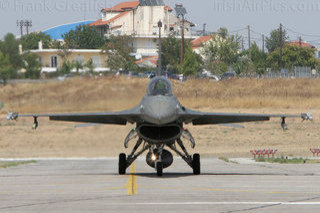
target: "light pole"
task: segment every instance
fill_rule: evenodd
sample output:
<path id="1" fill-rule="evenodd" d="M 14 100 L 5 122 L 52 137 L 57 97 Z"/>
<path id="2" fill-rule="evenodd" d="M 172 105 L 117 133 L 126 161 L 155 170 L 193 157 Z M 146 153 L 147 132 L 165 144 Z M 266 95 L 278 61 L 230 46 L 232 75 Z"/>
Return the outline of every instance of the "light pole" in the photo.
<path id="1" fill-rule="evenodd" d="M 181 70 L 182 72 L 184 57 L 184 17 L 187 13 L 186 9 L 184 8 L 182 4 L 176 4 L 175 10 L 178 17 L 182 16 L 180 17 L 182 18 L 181 35 L 181 58 L 180 62 Z"/>
<path id="2" fill-rule="evenodd" d="M 162 59 L 161 55 L 162 55 L 161 39 L 161 33 L 162 23 L 160 19 L 158 23 L 159 31 L 159 48 L 158 52 L 159 50 L 158 57 L 158 71 L 157 76 L 160 76 L 161 75 Z"/>

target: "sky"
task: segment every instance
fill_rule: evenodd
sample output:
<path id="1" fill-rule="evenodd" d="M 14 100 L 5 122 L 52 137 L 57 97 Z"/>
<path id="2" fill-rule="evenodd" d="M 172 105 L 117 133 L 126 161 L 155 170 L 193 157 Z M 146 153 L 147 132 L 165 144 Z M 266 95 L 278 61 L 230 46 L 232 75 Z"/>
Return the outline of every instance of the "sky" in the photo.
<path id="1" fill-rule="evenodd" d="M 207 30 L 214 32 L 221 27 L 227 27 L 230 32 L 238 33 L 244 37 L 246 45 L 248 35 L 247 26 L 250 25 L 252 31 L 251 34 L 252 40 L 261 43 L 262 34 L 268 36 L 271 30 L 279 27 L 281 22 L 286 30 L 287 30 L 291 40 L 297 40 L 299 36 L 302 36 L 302 40 L 311 42 L 315 45 L 320 45 L 320 28 L 317 23 L 320 18 L 320 0 L 176 0 L 165 0 L 166 4 L 172 7 L 177 3 L 182 3 L 186 8 L 188 12 L 186 18 L 196 24 L 198 29 L 202 29 L 203 24 L 207 23 Z M 0 0 L 0 39 L 9 32 L 19 35 L 19 30 L 17 26 L 17 20 L 32 20 L 32 31 L 40 31 L 58 25 L 85 20 L 96 20 L 100 18 L 100 9 L 110 7 L 118 3 L 120 0 Z"/>

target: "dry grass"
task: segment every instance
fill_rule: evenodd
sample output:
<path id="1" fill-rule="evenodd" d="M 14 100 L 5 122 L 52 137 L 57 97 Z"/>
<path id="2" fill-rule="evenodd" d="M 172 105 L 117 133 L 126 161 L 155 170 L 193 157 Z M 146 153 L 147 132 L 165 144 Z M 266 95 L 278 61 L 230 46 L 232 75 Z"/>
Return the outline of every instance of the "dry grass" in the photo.
<path id="1" fill-rule="evenodd" d="M 320 143 L 320 123 L 317 121 L 320 113 L 320 80 L 295 79 L 262 80 L 252 79 L 237 79 L 228 81 L 217 82 L 206 80 L 191 80 L 184 83 L 173 81 L 175 93 L 186 107 L 209 111 L 271 113 L 299 113 L 314 110 L 315 121 L 301 123 L 300 119 L 288 119 L 289 131 L 283 132 L 280 126 L 280 120 L 276 119 L 262 124 L 256 123 L 245 124 L 246 129 L 239 129 L 216 126 L 188 127 L 195 137 L 197 144 L 195 152 L 216 157 L 223 156 L 231 157 L 250 156 L 250 149 L 274 148 L 279 150 L 279 155 L 311 156 L 309 149 L 319 147 Z M 133 79 L 113 77 L 98 79 L 73 79 L 63 82 L 24 84 L 12 84 L 5 87 L 0 86 L 0 101 L 4 102 L 8 108 L 18 112 L 30 113 L 37 112 L 114 111 L 125 109 L 136 105 L 145 93 L 148 79 Z M 73 124 L 65 123 L 50 122 L 45 118 L 39 119 L 40 126 L 37 131 L 31 130 L 32 119 L 22 119 L 17 122 L 6 122 L 3 114 L 0 118 L 0 157 L 93 157 L 114 156 L 123 151 L 123 142 L 127 134 L 133 126 L 122 127 L 114 126 L 103 126 L 83 128 L 73 128 Z"/>
<path id="2" fill-rule="evenodd" d="M 62 82 L 23 84 L 11 84 L 4 87 L 0 86 L 0 100 L 4 102 L 8 108 L 12 109 L 18 112 L 59 112 L 82 111 L 110 111 L 119 110 L 135 106 L 141 99 L 145 93 L 145 89 L 148 82 L 148 79 L 130 79 L 123 77 L 110 77 L 99 79 L 88 79 L 86 78 L 74 79 Z M 273 79 L 269 80 L 249 79 L 236 79 L 226 81 L 216 82 L 208 80 L 191 80 L 184 83 L 173 81 L 175 93 L 182 103 L 188 107 L 198 109 L 208 108 L 212 109 L 231 108 L 244 108 L 248 109 L 267 108 L 290 109 L 312 109 L 320 107 L 320 80 L 300 79 Z"/>
<path id="3" fill-rule="evenodd" d="M 300 79 L 234 79 L 232 80 L 216 82 L 208 80 L 197 80 L 189 81 L 184 84 L 175 84 L 175 87 L 177 94 L 186 105 L 190 105 L 195 108 L 202 108 L 206 107 L 217 108 L 315 108 L 320 106 L 320 80 Z"/>

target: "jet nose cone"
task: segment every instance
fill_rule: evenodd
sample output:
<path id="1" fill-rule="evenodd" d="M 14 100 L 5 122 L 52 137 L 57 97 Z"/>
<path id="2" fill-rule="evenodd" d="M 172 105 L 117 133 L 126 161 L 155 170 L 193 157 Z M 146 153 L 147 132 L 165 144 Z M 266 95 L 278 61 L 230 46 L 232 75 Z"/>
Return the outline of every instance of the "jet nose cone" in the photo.
<path id="1" fill-rule="evenodd" d="M 147 116 L 147 120 L 152 123 L 159 125 L 165 124 L 173 122 L 176 118 L 175 114 L 176 111 L 173 103 L 170 102 L 170 100 L 159 98 L 160 99 L 155 99 L 149 103 L 146 107 L 145 111 Z"/>

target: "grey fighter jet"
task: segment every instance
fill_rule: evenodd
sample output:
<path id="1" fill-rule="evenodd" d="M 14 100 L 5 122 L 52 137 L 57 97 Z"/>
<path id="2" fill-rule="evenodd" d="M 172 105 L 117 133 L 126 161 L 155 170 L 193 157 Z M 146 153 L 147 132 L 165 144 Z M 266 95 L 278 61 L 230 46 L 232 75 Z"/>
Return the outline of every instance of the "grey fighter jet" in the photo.
<path id="1" fill-rule="evenodd" d="M 8 120 L 15 120 L 19 117 L 34 117 L 34 122 L 33 127 L 35 130 L 38 126 L 38 117 L 48 117 L 54 121 L 64 121 L 100 124 L 127 125 L 127 123 L 136 124 L 136 128 L 130 131 L 123 144 L 127 149 L 129 141 L 136 139 L 137 141 L 131 153 L 127 156 L 123 152 L 119 156 L 119 174 L 122 175 L 126 173 L 126 169 L 142 154 L 147 150 L 146 160 L 147 164 L 155 169 L 158 176 L 163 176 L 163 169 L 169 167 L 173 162 L 173 155 L 167 150 L 169 149 L 177 154 L 192 168 L 195 175 L 200 174 L 200 154 L 190 155 L 186 148 L 183 141 L 187 141 L 191 143 L 191 147 L 195 148 L 195 141 L 189 130 L 184 128 L 184 124 L 203 125 L 212 125 L 259 121 L 266 121 L 273 117 L 278 117 L 282 120 L 281 125 L 283 129 L 286 129 L 285 119 L 289 117 L 300 117 L 304 120 L 311 120 L 312 118 L 310 114 L 293 115 L 249 114 L 215 113 L 208 113 L 191 110 L 181 105 L 177 98 L 173 93 L 172 85 L 169 80 L 163 77 L 155 77 L 149 83 L 147 87 L 147 93 L 143 98 L 139 105 L 132 109 L 120 112 L 104 113 L 66 114 L 43 114 L 21 115 L 14 113 L 8 115 Z"/>

